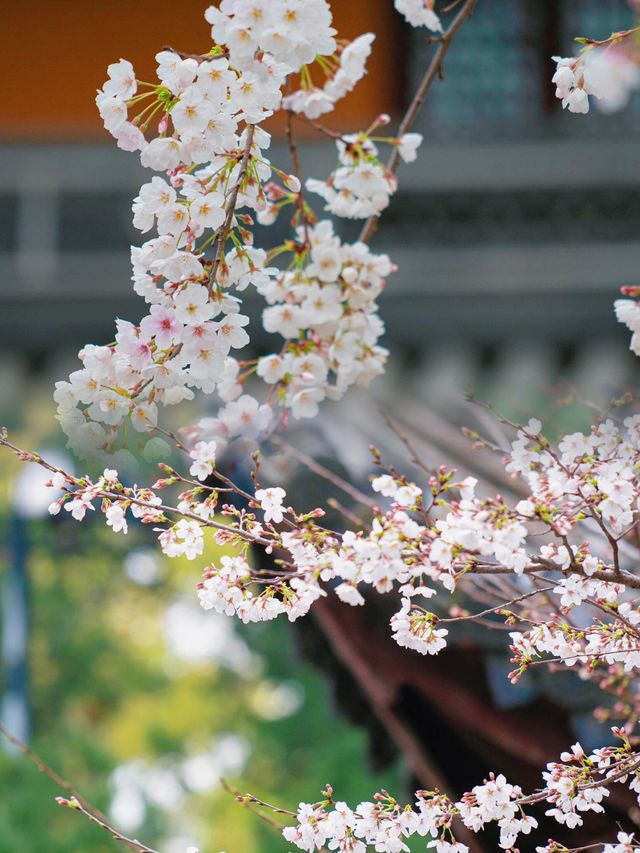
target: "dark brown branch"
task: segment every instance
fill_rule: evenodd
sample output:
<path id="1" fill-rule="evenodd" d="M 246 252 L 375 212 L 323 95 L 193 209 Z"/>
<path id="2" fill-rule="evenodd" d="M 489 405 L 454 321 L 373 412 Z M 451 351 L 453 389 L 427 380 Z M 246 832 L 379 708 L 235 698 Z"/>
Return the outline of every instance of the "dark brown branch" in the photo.
<path id="1" fill-rule="evenodd" d="M 299 222 L 303 225 L 305 247 L 308 251 L 310 247 L 309 228 L 309 217 L 305 206 L 305 202 L 302 187 L 301 171 L 296 140 L 294 135 L 292 123 L 293 112 L 289 109 L 287 113 L 286 134 L 292 163 L 293 173 L 300 184 L 300 188 L 296 195 L 295 207 L 297 211 Z"/>
<path id="2" fill-rule="evenodd" d="M 218 269 L 220 265 L 227 239 L 231 230 L 240 188 L 246 174 L 255 132 L 255 125 L 248 125 L 247 137 L 237 179 L 228 199 L 226 209 L 228 213 L 215 241 L 216 251 L 209 277 L 209 292 L 211 293 Z"/>
<path id="3" fill-rule="evenodd" d="M 397 134 L 398 138 L 409 131 L 419 112 L 427 93 L 435 79 L 442 75 L 444 59 L 455 36 L 462 25 L 472 14 L 479 0 L 467 0 L 443 35 L 439 37 L 438 46 L 410 105 L 399 126 Z M 366 221 L 359 238 L 361 242 L 368 242 L 375 233 L 379 219 L 379 214 L 375 214 Z M 388 172 L 395 173 L 401 160 L 398 148 L 394 146 L 386 167 Z"/>

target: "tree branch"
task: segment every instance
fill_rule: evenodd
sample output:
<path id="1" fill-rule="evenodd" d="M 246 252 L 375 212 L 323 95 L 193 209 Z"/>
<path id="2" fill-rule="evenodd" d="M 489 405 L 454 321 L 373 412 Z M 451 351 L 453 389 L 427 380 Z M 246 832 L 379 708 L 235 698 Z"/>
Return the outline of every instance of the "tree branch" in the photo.
<path id="1" fill-rule="evenodd" d="M 399 126 L 397 134 L 398 138 L 410 130 L 419 112 L 427 93 L 435 79 L 442 75 L 444 59 L 456 34 L 465 21 L 471 16 L 479 0 L 467 0 L 464 4 L 444 34 L 440 36 L 438 46 L 410 105 Z M 366 221 L 358 239 L 363 242 L 368 242 L 376 231 L 380 215 L 375 213 Z M 394 146 L 386 167 L 388 172 L 395 173 L 401 160 L 398 148 Z"/>
<path id="2" fill-rule="evenodd" d="M 240 164 L 237 180 L 229 196 L 227 204 L 227 215 L 224 223 L 216 238 L 216 252 L 209 276 L 209 281 L 208 285 L 210 295 L 224 251 L 224 248 L 232 226 L 239 191 L 246 174 L 255 132 L 255 125 L 248 125 L 247 137 L 243 154 Z"/>

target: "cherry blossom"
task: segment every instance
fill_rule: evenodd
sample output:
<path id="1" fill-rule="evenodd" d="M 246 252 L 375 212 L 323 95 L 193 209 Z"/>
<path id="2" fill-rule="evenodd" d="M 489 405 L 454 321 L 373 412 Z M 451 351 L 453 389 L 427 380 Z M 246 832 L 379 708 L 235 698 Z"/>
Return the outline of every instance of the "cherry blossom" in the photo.
<path id="1" fill-rule="evenodd" d="M 336 102 L 346 96 L 356 85 L 366 72 L 366 63 L 371 51 L 375 35 L 371 32 L 358 37 L 346 46 L 338 50 L 337 68 L 321 67 L 325 77 L 323 86 L 313 85 L 310 72 L 302 77 L 302 87 L 283 98 L 282 106 L 296 113 L 302 113 L 312 120 L 333 110 Z"/>
<path id="2" fill-rule="evenodd" d="M 442 24 L 440 19 L 434 10 L 435 0 L 394 0 L 394 4 L 397 10 L 405 17 L 409 24 L 415 27 L 425 26 L 430 30 L 434 32 L 442 32 Z"/>
<path id="3" fill-rule="evenodd" d="M 218 465 L 228 444 L 242 437 L 245 449 L 294 418 L 314 418 L 325 399 L 338 400 L 355 384 L 366 385 L 383 370 L 389 353 L 378 343 L 385 329 L 376 304 L 395 266 L 366 243 L 396 189 L 396 165 L 415 161 L 422 139 L 410 126 L 458 28 L 474 9 L 473 0 L 462 3 L 446 33 L 433 0 L 395 0 L 396 9 L 412 24 L 436 32 L 432 65 L 396 135 L 378 135 L 391 119 L 381 114 L 362 132 L 342 133 L 315 125 L 335 141 L 338 164 L 326 178 L 300 178 L 293 127 L 329 112 L 362 78 L 375 39 L 370 32 L 348 43 L 337 36 L 327 0 L 224 0 L 206 11 L 213 43 L 207 54 L 186 55 L 167 48 L 156 54 L 158 83 L 141 82 L 126 59 L 111 64 L 95 102 L 106 129 L 151 172 L 132 204 L 133 225 L 148 238 L 131 249 L 132 289 L 145 300 L 144 314 L 136 320 L 117 319 L 113 341 L 80 349 L 80 367 L 54 389 L 59 420 L 76 452 L 91 459 L 110 451 L 117 460 L 124 424 L 143 434 L 163 433 L 182 456 L 180 465 L 159 464 L 160 478 L 151 486 L 124 483 L 114 466 L 97 475 L 74 475 L 0 437 L 0 445 L 47 470 L 55 495 L 48 512 L 74 519 L 101 518 L 114 534 L 127 534 L 131 521 L 149 526 L 165 556 L 194 561 L 200 578 L 193 591 L 202 607 L 247 622 L 304 618 L 322 597 L 334 596 L 350 607 L 367 607 L 372 598 L 384 594 L 390 602 L 388 632 L 397 645 L 426 656 L 443 653 L 462 621 L 502 628 L 514 685 L 536 667 L 572 671 L 615 700 L 596 712 L 611 724 L 612 744 L 587 752 L 579 742 L 548 762 L 531 794 L 501 774 L 491 772 L 457 800 L 440 791 L 417 790 L 412 803 L 403 805 L 385 790 L 352 808 L 326 786 L 318 803 L 300 803 L 283 832 L 285 841 L 301 850 L 399 853 L 415 835 L 438 853 L 465 853 L 469 836 L 495 824 L 501 850 L 532 849 L 538 825 L 532 806 L 570 831 L 604 810 L 617 785 L 640 796 L 638 672 L 640 668 L 640 585 L 636 529 L 640 507 L 640 416 L 624 395 L 589 427 L 551 441 L 538 417 L 521 424 L 496 416 L 512 440 L 497 447 L 477 433 L 467 432 L 475 447 L 498 455 L 510 487 L 501 494 L 447 466 L 431 469 L 417 460 L 412 479 L 390 464 L 373 448 L 370 492 L 333 480 L 361 504 L 362 520 L 346 509 L 347 526 L 336 531 L 324 525 L 325 507 L 284 505 L 288 493 L 280 485 L 264 486 L 257 452 L 249 486 L 239 486 Z M 583 39 L 579 57 L 556 57 L 555 93 L 569 112 L 587 113 L 591 96 L 606 110 L 620 109 L 639 84 L 636 27 L 601 40 Z M 217 396 L 208 414 L 174 434 L 161 427 L 162 409 L 194 398 L 198 394 Z M 262 326 L 279 341 L 259 358 L 247 357 L 250 322 L 241 302 L 249 290 L 263 298 Z M 261 124 L 279 110 L 287 112 L 293 175 L 269 159 L 271 137 Z M 614 305 L 616 316 L 632 333 L 630 349 L 640 356 L 640 287 L 627 285 Z M 360 239 L 345 243 L 329 218 L 317 218 L 305 193 L 319 197 L 330 216 L 367 220 Z M 284 209 L 291 213 L 291 232 L 278 246 L 256 248 L 252 226 L 271 224 Z M 636 835 L 620 830 L 602 853 L 640 851 Z M 79 810 L 123 843 L 130 842 L 73 798 L 60 803 Z M 226 548 L 225 555 L 210 563 L 203 555 L 210 540 Z M 252 550 L 261 548 L 270 560 L 266 569 L 253 559 Z M 538 853 L 571 850 L 549 839 Z M 248 794 L 240 800 L 262 808 L 271 808 Z"/>
<path id="4" fill-rule="evenodd" d="M 279 487 L 274 487 L 270 488 L 256 490 L 255 497 L 264 511 L 264 518 L 265 522 L 271 522 L 280 523 L 283 519 L 283 513 L 282 502 L 286 494 L 285 490 Z"/>

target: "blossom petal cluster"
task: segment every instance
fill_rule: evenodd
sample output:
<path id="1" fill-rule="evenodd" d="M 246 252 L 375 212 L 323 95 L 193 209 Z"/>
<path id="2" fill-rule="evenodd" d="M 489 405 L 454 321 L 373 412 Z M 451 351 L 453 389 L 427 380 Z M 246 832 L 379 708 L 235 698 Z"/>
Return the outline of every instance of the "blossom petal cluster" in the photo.
<path id="1" fill-rule="evenodd" d="M 630 750 L 628 743 L 620 747 L 603 747 L 588 755 L 578 743 L 562 754 L 560 762 L 550 762 L 543 774 L 544 786 L 534 794 L 526 796 L 519 786 L 511 784 L 502 774 L 492 774 L 456 801 L 437 791 L 418 790 L 413 806 L 403 806 L 386 791 L 378 792 L 371 802 L 362 802 L 353 809 L 344 802 L 334 800 L 331 785 L 323 793 L 324 799 L 314 804 L 300 803 L 295 816 L 296 824 L 283 829 L 285 840 L 307 852 L 325 849 L 363 853 L 372 848 L 381 853 L 399 853 L 410 850 L 408 841 L 415 836 L 432 839 L 425 845 L 439 853 L 468 853 L 470 847 L 456 838 L 461 825 L 473 833 L 480 833 L 493 822 L 499 829 L 499 848 L 503 850 L 532 849 L 526 839 L 538 828 L 538 821 L 524 810 L 535 802 L 547 806 L 546 815 L 571 828 L 582 825 L 585 812 L 601 812 L 611 784 L 625 785 L 637 795 L 640 785 L 638 756 Z M 635 836 L 620 831 L 616 843 L 603 845 L 606 853 L 637 853 Z M 547 846 L 536 846 L 537 853 L 562 853 L 568 849 L 550 840 Z"/>
<path id="2" fill-rule="evenodd" d="M 605 112 L 616 112 L 626 105 L 633 91 L 640 87 L 640 71 L 636 63 L 626 53 L 622 48 L 603 47 L 587 48 L 577 57 L 552 57 L 557 66 L 551 81 L 556 85 L 556 97 L 562 101 L 563 108 L 575 113 L 588 113 L 590 105 L 589 96 L 596 97 L 599 110 Z"/>
<path id="3" fill-rule="evenodd" d="M 353 383 L 365 385 L 383 371 L 388 352 L 377 343 L 385 329 L 378 313 L 377 300 L 393 267 L 387 255 L 374 255 L 364 243 L 344 244 L 336 234 L 330 220 L 323 220 L 307 231 L 310 247 L 308 264 L 286 271 L 268 280 L 259 289 L 268 305 L 263 312 L 263 325 L 268 332 L 280 335 L 285 341 L 281 351 L 263 357 L 258 361 L 257 374 L 277 392 L 280 403 L 290 410 L 294 418 L 315 416 L 319 403 L 326 397 L 338 400 Z M 302 226 L 297 237 L 304 239 Z"/>
<path id="4" fill-rule="evenodd" d="M 158 173 L 141 187 L 132 205 L 134 226 L 150 238 L 131 250 L 133 289 L 145 301 L 147 313 L 138 321 L 118 319 L 113 342 L 102 346 L 88 345 L 79 352 L 81 367 L 56 386 L 57 415 L 73 449 L 85 458 L 117 450 L 123 424 L 145 434 L 157 429 L 161 408 L 193 399 L 196 393 L 215 394 L 221 404 L 216 414 L 190 431 L 192 442 L 217 440 L 219 452 L 234 437 L 256 438 L 272 424 L 278 406 L 289 410 L 294 418 L 314 416 L 325 396 L 336 400 L 352 383 L 366 384 L 383 371 L 387 353 L 377 342 L 384 330 L 375 302 L 392 267 L 386 255 L 374 256 L 363 243 L 342 244 L 327 220 L 312 228 L 307 214 L 291 240 L 269 252 L 253 246 L 253 218 L 268 224 L 274 195 L 280 204 L 303 205 L 299 179 L 273 166 L 266 155 L 272 139 L 260 124 L 280 108 L 316 115 L 308 101 L 321 91 L 310 86 L 312 64 L 325 72 L 323 112 L 351 90 L 364 73 L 374 36 L 368 33 L 349 43 L 337 40 L 327 0 L 226 0 L 206 12 L 214 44 L 209 52 L 196 57 L 165 49 L 156 54 L 158 84 L 139 81 L 130 62 L 123 59 L 109 66 L 108 79 L 95 99 L 106 128 L 124 149 L 140 151 L 141 164 Z M 385 208 L 396 185 L 395 177 L 380 164 L 375 144 L 363 133 L 338 138 L 341 165 L 325 184 L 316 181 L 315 189 L 330 198 L 327 208 L 338 215 L 361 218 Z M 262 318 L 265 329 L 286 339 L 284 347 L 255 366 L 239 358 L 250 341 L 248 316 L 242 312 L 242 293 L 251 286 L 268 302 Z M 410 133 L 389 141 L 407 162 L 414 160 L 422 136 Z M 245 392 L 244 380 L 255 374 L 267 384 L 262 401 Z M 295 262 L 283 273 L 270 264 L 270 257 L 291 251 Z M 301 72 L 302 89 L 282 97 L 291 74 Z"/>
<path id="5" fill-rule="evenodd" d="M 306 188 L 322 197 L 326 201 L 325 209 L 337 217 L 361 219 L 377 215 L 389 205 L 390 199 L 398 186 L 394 175 L 388 172 L 378 158 L 378 150 L 374 142 L 365 135 L 355 134 L 344 137 L 337 142 L 339 164 L 326 181 L 311 178 L 306 181 Z"/>
<path id="6" fill-rule="evenodd" d="M 394 0 L 394 5 L 398 12 L 402 14 L 410 25 L 414 27 L 425 27 L 433 32 L 437 33 L 442 32 L 442 24 L 438 14 L 434 11 L 435 0 Z"/>
<path id="7" fill-rule="evenodd" d="M 630 344 L 630 350 L 636 355 L 640 356 L 640 304 L 637 300 L 624 298 L 616 300 L 614 304 L 615 312 L 618 321 L 624 324 L 632 333 Z"/>

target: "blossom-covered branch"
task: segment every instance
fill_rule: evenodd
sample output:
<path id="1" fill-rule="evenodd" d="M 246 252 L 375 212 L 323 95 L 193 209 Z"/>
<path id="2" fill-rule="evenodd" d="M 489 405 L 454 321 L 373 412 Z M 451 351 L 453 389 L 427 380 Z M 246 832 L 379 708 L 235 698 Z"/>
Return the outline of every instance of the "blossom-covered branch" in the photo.
<path id="1" fill-rule="evenodd" d="M 336 37 L 327 0 L 256 0 L 207 9 L 214 44 L 210 52 L 199 56 L 166 49 L 157 54 L 159 83 L 140 81 L 125 59 L 109 67 L 109 78 L 95 99 L 106 127 L 124 150 L 139 151 L 143 166 L 167 174 L 144 184 L 133 204 L 134 225 L 144 233 L 156 228 L 159 235 L 132 249 L 133 288 L 149 305 L 148 314 L 136 323 L 118 319 L 114 343 L 81 349 L 82 368 L 57 385 L 58 416 L 74 450 L 88 458 L 121 446 L 121 426 L 127 422 L 144 434 L 158 424 L 159 408 L 193 398 L 195 391 L 217 395 L 221 405 L 216 416 L 192 426 L 191 438 L 228 442 L 239 435 L 252 440 L 272 426 L 279 408 L 297 418 L 314 416 L 323 398 L 339 399 L 353 383 L 367 384 L 384 369 L 387 352 L 378 342 L 384 328 L 375 303 L 394 267 L 387 256 L 373 254 L 364 244 L 371 234 L 373 219 L 387 206 L 396 186 L 394 172 L 400 160 L 414 161 L 422 136 L 409 131 L 431 80 L 435 79 L 453 37 L 476 3 L 468 0 L 444 34 L 423 82 L 395 137 L 371 136 L 389 117 L 377 117 L 364 132 L 335 135 L 340 163 L 327 181 L 307 179 L 307 189 L 322 196 L 334 217 L 370 218 L 358 243 L 342 243 L 328 218 L 319 222 L 303 198 L 300 178 L 273 165 L 265 154 L 272 140 L 261 124 L 280 108 L 310 121 L 331 110 L 362 78 L 375 35 L 368 33 L 349 43 Z M 249 342 L 248 317 L 241 313 L 241 293 L 251 286 L 267 301 L 261 320 L 266 331 L 284 339 L 279 350 L 256 361 L 235 357 Z M 292 238 L 267 250 L 254 247 L 253 224 L 270 225 L 287 206 L 292 209 Z M 416 4 L 398 1 L 398 7 L 413 24 L 442 29 L 430 2 L 416 16 Z M 262 401 L 246 392 L 245 382 L 255 376 L 267 386 Z M 379 159 L 378 143 L 393 148 L 386 168 Z M 291 91 L 295 73 L 301 88 Z"/>
<path id="2" fill-rule="evenodd" d="M 608 37 L 600 40 L 586 37 L 579 37 L 574 40 L 583 46 L 578 56 L 566 57 L 553 56 L 557 66 L 552 80 L 556 87 L 556 97 L 562 101 L 563 108 L 575 113 L 587 113 L 589 109 L 589 96 L 595 97 L 598 108 L 605 113 L 615 112 L 626 106 L 632 93 L 640 87 L 640 25 L 620 31 L 614 32 Z"/>
<path id="3" fill-rule="evenodd" d="M 152 488 L 124 487 L 114 469 L 106 469 L 100 480 L 73 477 L 15 446 L 4 436 L 0 441 L 26 460 L 40 462 L 53 473 L 51 484 L 64 491 L 50 511 L 65 510 L 80 521 L 99 499 L 108 524 L 116 532 L 127 532 L 128 514 L 155 528 L 161 548 L 169 556 L 185 555 L 192 560 L 203 554 L 205 533 L 210 529 L 218 542 L 235 544 L 240 553 L 204 570 L 199 596 L 202 605 L 252 622 L 287 614 L 290 620 L 303 615 L 329 588 L 342 600 L 354 606 L 364 605 L 366 591 L 401 593 L 401 606 L 390 622 L 395 641 L 423 653 L 434 654 L 446 646 L 447 623 L 474 618 L 481 621 L 491 613 L 511 623 L 522 622 L 523 631 L 512 633 L 516 680 L 538 659 L 559 659 L 568 665 L 600 659 L 634 668 L 638 656 L 640 609 L 628 594 L 640 586 L 633 562 L 621 559 L 621 545 L 632 529 L 640 492 L 636 466 L 640 466 L 640 417 L 626 418 L 622 430 L 610 419 L 596 425 L 590 434 L 573 433 L 552 447 L 535 419 L 519 429 L 505 464 L 508 472 L 524 481 L 530 496 L 512 504 L 500 495 L 483 498 L 476 496 L 477 481 L 469 477 L 458 481 L 454 472 L 443 468 L 431 475 L 426 490 L 392 469 L 373 478 L 372 489 L 389 508 L 374 506 L 369 526 L 340 533 L 322 527 L 323 507 L 296 509 L 285 504 L 286 492 L 280 487 L 257 488 L 247 493 L 217 470 L 215 442 L 199 442 L 189 453 L 192 479 L 163 464 L 164 475 Z M 436 595 L 464 589 L 496 574 L 514 579 L 514 595 L 476 614 L 434 613 L 422 603 Z M 253 569 L 246 549 L 251 545 L 264 548 L 273 557 L 273 570 Z M 586 604 L 595 608 L 592 624 L 573 627 L 566 616 Z M 182 488 L 176 504 L 163 501 L 156 492 L 176 485 Z M 245 510 L 224 502 L 227 492 L 235 492 L 248 502 Z M 549 606 L 548 591 L 558 598 L 561 615 Z M 204 485 L 208 478 L 218 479 L 219 485 Z"/>
<path id="4" fill-rule="evenodd" d="M 543 775 L 545 786 L 531 795 L 524 795 L 520 787 L 512 784 L 501 774 L 492 775 L 456 801 L 440 791 L 417 790 L 414 805 L 402 805 L 387 791 L 378 792 L 370 802 L 362 802 L 353 809 L 344 802 L 335 799 L 331 785 L 323 791 L 321 802 L 300 804 L 296 816 L 296 824 L 283 830 L 284 838 L 305 852 L 326 849 L 363 853 L 369 848 L 390 853 L 409 851 L 408 840 L 415 836 L 432 839 L 425 845 L 439 853 L 467 853 L 469 847 L 457 839 L 460 825 L 476 833 L 495 822 L 500 831 L 499 845 L 502 850 L 515 851 L 523 836 L 528 836 L 539 826 L 536 818 L 527 812 L 535 803 L 547 806 L 546 815 L 571 828 L 582 825 L 584 813 L 601 811 L 613 785 L 625 785 L 635 792 L 640 791 L 640 755 L 633 751 L 624 733 L 617 731 L 621 746 L 599 748 L 588 756 L 578 743 L 560 756 L 560 761 L 549 763 Z M 620 832 L 616 842 L 597 844 L 603 853 L 638 853 L 640 843 L 634 835 Z M 550 839 L 545 846 L 535 846 L 536 853 L 568 853 L 569 848 Z"/>

